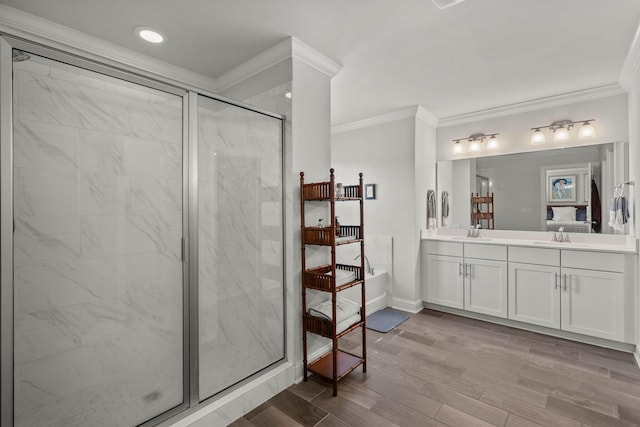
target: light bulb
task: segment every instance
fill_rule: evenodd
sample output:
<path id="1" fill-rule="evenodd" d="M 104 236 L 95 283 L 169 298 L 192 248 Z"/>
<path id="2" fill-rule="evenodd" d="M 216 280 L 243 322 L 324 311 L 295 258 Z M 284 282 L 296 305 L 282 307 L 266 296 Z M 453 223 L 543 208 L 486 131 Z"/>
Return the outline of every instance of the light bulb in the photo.
<path id="1" fill-rule="evenodd" d="M 453 150 L 453 154 L 460 154 L 464 152 L 463 147 L 459 140 L 458 140 L 454 142 Z"/>
<path id="2" fill-rule="evenodd" d="M 474 141 L 470 141 L 469 150 L 471 152 L 476 152 L 480 150 L 480 141 L 478 140 L 472 140 Z"/>
<path id="3" fill-rule="evenodd" d="M 570 135 L 568 129 L 564 127 L 559 127 L 559 128 L 555 130 L 553 138 L 554 142 L 564 142 L 570 140 Z"/>
<path id="4" fill-rule="evenodd" d="M 578 138 L 582 140 L 594 138 L 596 135 L 594 126 L 588 122 L 586 122 L 579 128 Z"/>
<path id="5" fill-rule="evenodd" d="M 493 150 L 498 148 L 498 140 L 496 136 L 497 135 L 492 135 L 488 141 L 487 145 L 487 149 L 489 150 Z"/>
<path id="6" fill-rule="evenodd" d="M 161 43 L 167 38 L 160 31 L 150 27 L 139 26 L 135 28 L 136 34 L 140 37 L 146 41 L 153 43 Z"/>
<path id="7" fill-rule="evenodd" d="M 532 145 L 543 144 L 546 142 L 546 138 L 543 132 L 539 129 L 535 129 L 531 137 L 531 143 Z"/>

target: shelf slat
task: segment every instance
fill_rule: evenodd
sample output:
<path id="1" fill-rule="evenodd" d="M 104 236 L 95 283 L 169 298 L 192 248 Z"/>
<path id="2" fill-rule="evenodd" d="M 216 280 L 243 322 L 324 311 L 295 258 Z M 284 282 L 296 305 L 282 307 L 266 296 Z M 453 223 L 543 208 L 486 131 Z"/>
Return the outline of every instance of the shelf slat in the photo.
<path id="1" fill-rule="evenodd" d="M 339 380 L 359 366 L 365 361 L 362 358 L 352 355 L 341 350 L 337 350 L 337 379 Z M 316 374 L 328 379 L 333 379 L 333 363 L 332 352 L 330 352 L 319 359 L 308 365 L 307 369 Z"/>

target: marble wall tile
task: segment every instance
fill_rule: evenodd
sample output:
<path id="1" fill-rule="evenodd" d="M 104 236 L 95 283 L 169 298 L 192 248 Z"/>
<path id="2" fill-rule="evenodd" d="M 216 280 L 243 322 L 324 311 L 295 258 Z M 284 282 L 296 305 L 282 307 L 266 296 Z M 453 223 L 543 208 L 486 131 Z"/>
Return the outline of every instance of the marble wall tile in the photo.
<path id="1" fill-rule="evenodd" d="M 78 186 L 77 190 L 78 202 L 78 207 L 77 211 L 79 215 L 124 215 L 126 211 L 128 194 L 132 185 L 129 177 L 117 175 L 109 175 L 90 173 L 80 173 L 78 179 Z"/>
<path id="2" fill-rule="evenodd" d="M 260 249 L 261 259 L 262 263 L 274 265 L 280 267 L 282 266 L 282 244 L 280 241 L 276 241 L 262 240 Z"/>
<path id="3" fill-rule="evenodd" d="M 79 169 L 83 171 L 106 174 L 123 175 L 125 167 L 124 165 L 125 147 L 128 141 L 126 137 L 119 135 L 105 133 L 92 131 L 81 130 L 79 133 Z"/>
<path id="4" fill-rule="evenodd" d="M 17 91 L 20 97 L 20 101 L 17 105 L 17 116 L 21 119 L 68 126 L 81 129 L 88 129 L 126 135 L 130 133 L 130 100 L 126 97 L 110 92 L 69 82 L 54 79 L 48 76 L 21 71 L 17 78 Z"/>
<path id="5" fill-rule="evenodd" d="M 139 138 L 166 142 L 174 144 L 181 145 L 182 141 L 182 102 L 177 100 L 169 102 L 166 98 L 163 103 L 156 102 L 146 99 L 145 100 L 132 98 L 131 101 L 131 134 Z"/>
<path id="6" fill-rule="evenodd" d="M 19 217 L 40 216 L 73 216 L 77 210 L 77 177 L 74 170 L 50 170 L 36 169 L 14 168 L 14 214 Z"/>
<path id="7" fill-rule="evenodd" d="M 47 124 L 25 120 L 16 120 L 14 128 L 14 167 L 66 171 L 76 169 L 78 162 L 78 130 L 73 128 L 63 126 Z"/>
<path id="8" fill-rule="evenodd" d="M 179 178 L 136 177 L 131 177 L 131 203 L 129 213 L 132 215 L 180 215 L 182 211 L 182 180 Z"/>
<path id="9" fill-rule="evenodd" d="M 181 178 L 182 174 L 182 146 L 177 144 L 159 141 L 143 140 L 135 138 L 127 138 L 125 146 L 124 163 L 124 173 L 127 175 Z"/>
<path id="10" fill-rule="evenodd" d="M 147 215 L 143 216 L 84 216 L 80 218 L 80 228 L 81 254 L 83 258 L 92 258 L 125 254 L 148 253 L 171 254 L 175 262 L 180 261 L 182 229 L 181 215 Z"/>
<path id="11" fill-rule="evenodd" d="M 72 216 L 44 217 L 20 216 L 14 216 L 15 223 L 14 244 L 14 266 L 20 266 L 26 264 L 43 263 L 55 261 L 72 259 L 80 255 L 80 236 L 77 218 Z"/>
<path id="12" fill-rule="evenodd" d="M 282 221 L 282 202 L 262 202 L 260 211 L 261 217 L 261 225 L 266 226 L 276 226 L 281 225 Z"/>

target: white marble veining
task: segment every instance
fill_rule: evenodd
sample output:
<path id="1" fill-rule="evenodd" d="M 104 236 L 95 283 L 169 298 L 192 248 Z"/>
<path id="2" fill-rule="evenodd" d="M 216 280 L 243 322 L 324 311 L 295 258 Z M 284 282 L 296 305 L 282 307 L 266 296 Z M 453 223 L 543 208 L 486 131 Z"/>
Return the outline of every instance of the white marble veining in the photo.
<path id="1" fill-rule="evenodd" d="M 182 99 L 149 89 L 137 90 L 130 84 L 34 56 L 29 61 L 15 63 L 14 216 L 16 229 L 14 236 L 14 394 L 16 426 L 137 425 L 183 402 L 183 310 L 181 249 L 182 223 Z"/>
<path id="2" fill-rule="evenodd" d="M 200 395 L 204 398 L 215 394 L 279 360 L 284 358 L 283 248 L 282 241 L 281 160 L 280 121 L 241 108 L 213 102 L 203 102 L 199 112 L 199 232 L 200 362 Z"/>

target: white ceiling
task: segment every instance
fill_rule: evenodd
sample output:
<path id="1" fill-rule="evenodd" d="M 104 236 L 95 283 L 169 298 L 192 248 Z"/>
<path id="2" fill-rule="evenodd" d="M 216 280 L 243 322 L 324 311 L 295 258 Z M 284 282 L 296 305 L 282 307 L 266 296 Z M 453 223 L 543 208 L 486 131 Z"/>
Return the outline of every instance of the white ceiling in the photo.
<path id="1" fill-rule="evenodd" d="M 431 0 L 91 0 L 1 0 L 5 4 L 210 77 L 216 78 L 292 35 L 344 66 L 332 82 L 332 123 L 338 125 L 420 104 L 440 119 L 509 104 L 616 83 L 640 21 L 640 0 L 468 0 L 447 9 L 438 9 Z M 160 46 L 146 44 L 135 37 L 132 29 L 139 24 L 157 27 L 168 35 L 168 42 Z"/>

